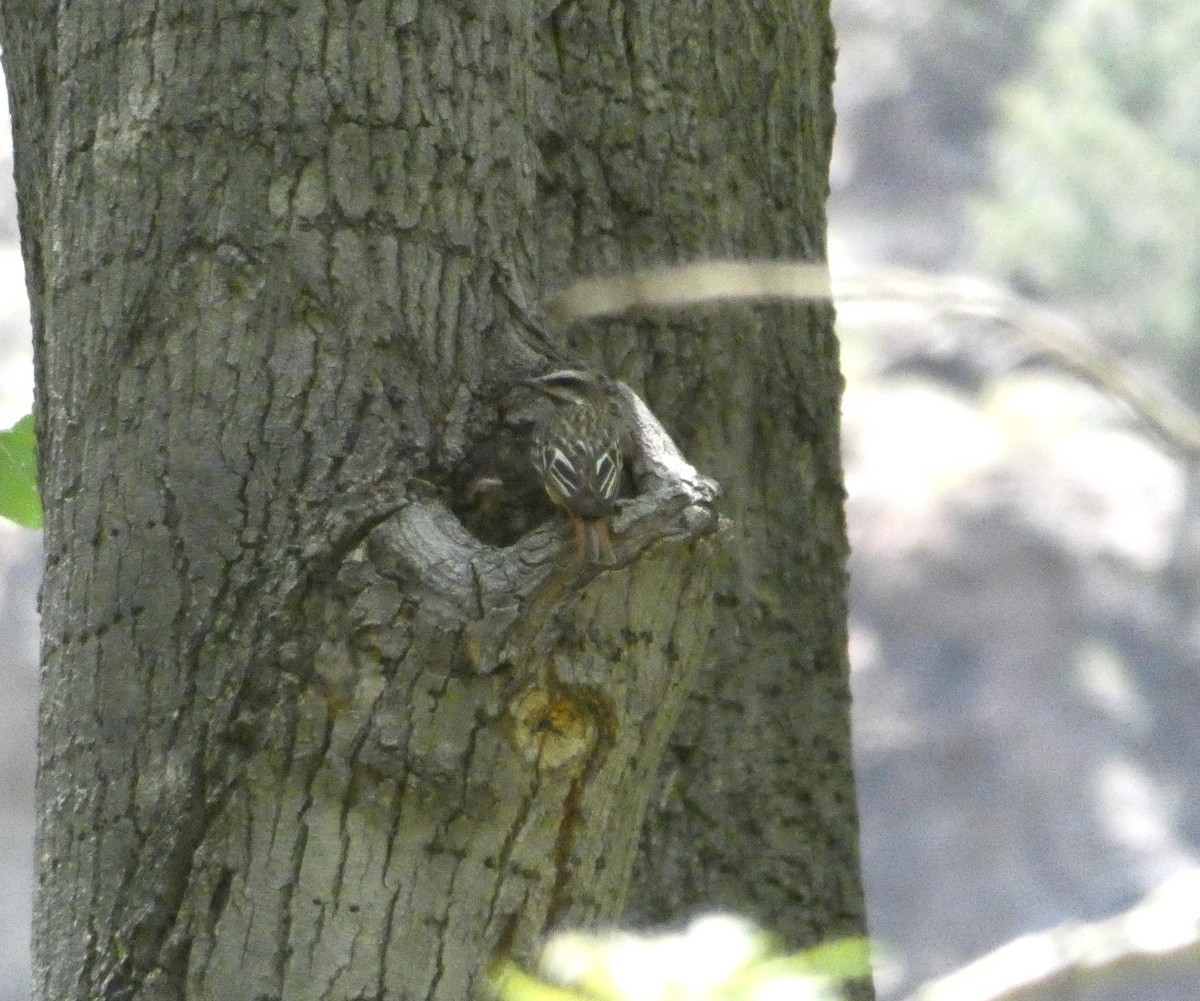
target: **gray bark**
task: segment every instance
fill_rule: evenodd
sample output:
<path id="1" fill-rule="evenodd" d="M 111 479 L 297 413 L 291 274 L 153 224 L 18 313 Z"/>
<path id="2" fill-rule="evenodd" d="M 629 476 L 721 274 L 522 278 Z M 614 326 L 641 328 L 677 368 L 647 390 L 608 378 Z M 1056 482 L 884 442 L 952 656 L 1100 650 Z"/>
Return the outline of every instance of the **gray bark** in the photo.
<path id="1" fill-rule="evenodd" d="M 6 0 L 0 25 L 13 114 L 22 233 L 35 332 L 38 432 L 46 519 L 35 974 L 39 998 L 464 998 L 495 950 L 527 955 L 545 928 L 620 916 L 648 797 L 659 782 L 629 911 L 648 916 L 713 901 L 752 909 L 801 942 L 862 927 L 847 719 L 836 349 L 828 309 L 773 310 L 598 325 L 556 348 L 540 333 L 537 292 L 579 273 L 697 254 L 820 256 L 830 131 L 831 42 L 826 8 L 789 3 L 564 4 L 230 3 Z M 546 507 L 523 462 L 527 412 L 512 384 L 561 355 L 586 357 L 640 386 L 699 466 L 727 483 L 729 532 L 714 535 L 711 488 L 644 425 L 636 497 L 617 521 L 619 569 L 595 575 L 577 572 L 566 527 Z M 655 779 L 681 711 L 685 721 Z"/>

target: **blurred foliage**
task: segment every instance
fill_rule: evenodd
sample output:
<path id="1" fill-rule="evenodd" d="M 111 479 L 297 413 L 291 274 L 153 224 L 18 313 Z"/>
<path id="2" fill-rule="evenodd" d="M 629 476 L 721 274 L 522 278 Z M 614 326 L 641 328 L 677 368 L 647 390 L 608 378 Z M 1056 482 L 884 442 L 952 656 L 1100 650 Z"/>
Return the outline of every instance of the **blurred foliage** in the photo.
<path id="1" fill-rule="evenodd" d="M 936 106 L 938 120 L 944 123 L 943 133 L 958 140 L 956 145 L 965 147 L 975 140 L 980 126 L 988 122 L 996 84 L 1023 70 L 1029 60 L 1031 45 L 1049 8 L 1042 0 L 926 0 L 916 5 L 922 12 L 921 29 L 911 41 L 914 78 L 924 99 Z"/>
<path id="2" fill-rule="evenodd" d="M 0 433 L 0 515 L 26 528 L 41 529 L 43 519 L 37 484 L 36 447 L 33 415 L 27 415 L 9 430 Z"/>
<path id="3" fill-rule="evenodd" d="M 941 178 L 975 174 L 977 149 L 991 122 L 993 97 L 998 84 L 1024 71 L 1048 7 L 1040 0 L 904 0 L 898 3 L 881 3 L 876 0 L 839 0 L 832 6 L 839 39 L 838 93 L 840 126 L 852 133 L 854 159 L 865 165 L 857 184 L 871 186 L 923 185 L 931 169 Z"/>
<path id="4" fill-rule="evenodd" d="M 700 917 L 682 931 L 639 935 L 620 931 L 593 933 L 562 932 L 549 939 L 541 953 L 535 974 L 527 972 L 509 961 L 500 961 L 490 974 L 493 991 L 501 1001 L 745 1001 L 786 998 L 790 1001 L 835 1001 L 842 996 L 839 987 L 844 981 L 866 977 L 870 972 L 869 944 L 862 938 L 841 939 L 798 954 L 784 954 L 772 936 L 743 919 L 719 914 Z"/>
<path id="5" fill-rule="evenodd" d="M 1028 291 L 1072 304 L 1103 332 L 1125 339 L 1141 338 L 1169 364 L 1193 363 L 1200 352 L 1195 333 L 1200 311 L 1200 229 L 1195 220 L 1200 199 L 1200 5 L 1193 0 L 1065 0 L 1046 21 L 1028 73 L 1003 93 L 994 144 L 991 193 L 977 205 L 973 220 L 980 264 Z"/>

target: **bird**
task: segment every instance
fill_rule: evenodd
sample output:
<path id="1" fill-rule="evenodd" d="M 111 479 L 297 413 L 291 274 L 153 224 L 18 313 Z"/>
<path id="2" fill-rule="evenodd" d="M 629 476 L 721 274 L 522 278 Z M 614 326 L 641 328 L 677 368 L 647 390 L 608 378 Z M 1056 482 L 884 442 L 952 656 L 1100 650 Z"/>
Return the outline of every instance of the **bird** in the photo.
<path id="1" fill-rule="evenodd" d="M 533 464 L 552 503 L 564 509 L 572 523 L 581 558 L 586 565 L 611 565 L 615 563 L 611 534 L 611 515 L 620 490 L 623 465 L 622 447 L 623 425 L 619 400 L 614 383 L 604 375 L 577 370 L 560 370 L 525 382 L 551 398 L 553 405 L 534 431 L 531 452 Z"/>

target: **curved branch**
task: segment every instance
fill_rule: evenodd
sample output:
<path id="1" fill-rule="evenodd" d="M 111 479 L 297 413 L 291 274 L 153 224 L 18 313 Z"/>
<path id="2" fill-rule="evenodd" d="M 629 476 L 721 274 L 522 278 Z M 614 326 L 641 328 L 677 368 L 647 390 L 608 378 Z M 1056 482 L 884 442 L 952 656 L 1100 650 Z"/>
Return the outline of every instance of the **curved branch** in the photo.
<path id="1" fill-rule="evenodd" d="M 1084 924 L 1066 924 L 1042 933 L 1022 936 L 945 977 L 919 988 L 906 1001 L 1049 1001 L 1066 996 L 1076 997 L 1084 986 L 1128 982 L 1151 972 L 1194 970 L 1200 957 L 1200 871 L 1189 871 L 1170 879 L 1129 911 L 1108 919 Z"/>
<path id="2" fill-rule="evenodd" d="M 1096 341 L 1080 323 L 1058 311 L 1029 302 L 1019 296 L 978 279 L 930 275 L 917 272 L 886 271 L 836 279 L 833 292 L 839 307 L 853 304 L 914 305 L 927 310 L 932 321 L 941 318 L 951 321 L 972 320 L 1004 328 L 1017 338 L 1024 351 L 1019 361 L 1043 360 L 1079 375 L 1127 406 L 1152 433 L 1183 458 L 1194 461 L 1200 457 L 1200 415 L 1164 389 L 1150 384 L 1125 362 Z"/>

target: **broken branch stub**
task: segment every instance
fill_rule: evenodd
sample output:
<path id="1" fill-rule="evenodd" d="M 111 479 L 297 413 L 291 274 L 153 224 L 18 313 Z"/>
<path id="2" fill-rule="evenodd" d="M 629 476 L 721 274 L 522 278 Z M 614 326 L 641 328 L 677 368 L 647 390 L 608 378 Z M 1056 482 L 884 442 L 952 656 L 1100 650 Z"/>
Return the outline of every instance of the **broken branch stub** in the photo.
<path id="1" fill-rule="evenodd" d="M 528 957 L 547 928 L 562 924 L 587 925 L 619 917 L 645 808 L 667 740 L 702 660 L 712 621 L 712 582 L 718 551 L 717 486 L 688 464 L 650 410 L 627 386 L 618 387 L 631 423 L 629 457 L 639 492 L 623 504 L 614 526 L 618 565 L 598 571 L 576 563 L 565 523 L 550 522 L 503 549 L 476 540 L 439 499 L 413 499 L 348 557 L 331 589 L 322 645 L 311 681 L 298 697 L 294 755 L 286 762 L 257 761 L 275 783 L 296 784 L 306 794 L 309 850 L 331 853 L 338 866 L 301 866 L 294 894 L 299 908 L 322 905 L 319 936 L 352 941 L 370 926 L 380 930 L 382 954 L 395 953 L 393 994 L 415 996 L 428 987 L 420 943 L 434 938 L 476 943 L 475 967 L 436 973 L 468 988 L 496 949 Z M 396 894 L 430 903 L 395 908 Z"/>

